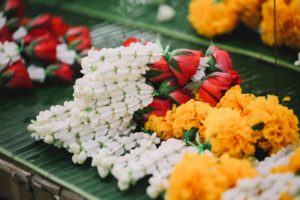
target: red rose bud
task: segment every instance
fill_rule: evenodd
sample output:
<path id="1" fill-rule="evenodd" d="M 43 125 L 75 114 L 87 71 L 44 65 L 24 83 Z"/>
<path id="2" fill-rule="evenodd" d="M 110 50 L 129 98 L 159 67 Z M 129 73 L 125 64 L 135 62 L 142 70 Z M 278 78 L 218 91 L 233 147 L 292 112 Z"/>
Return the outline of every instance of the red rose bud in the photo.
<path id="1" fill-rule="evenodd" d="M 180 86 L 182 86 L 186 85 L 189 80 L 196 72 L 198 68 L 199 63 L 202 56 L 202 52 L 197 50 L 183 49 L 175 49 L 169 56 L 169 62 L 171 70 L 177 79 L 178 82 Z"/>
<path id="2" fill-rule="evenodd" d="M 60 64 L 58 65 L 50 65 L 46 70 L 46 75 L 49 76 L 53 76 L 67 83 L 71 83 L 73 80 L 73 71 L 71 67 L 69 65 L 65 64 Z"/>
<path id="3" fill-rule="evenodd" d="M 23 4 L 22 0 L 7 0 L 5 7 L 6 12 L 12 13 L 12 15 L 20 17 L 21 16 L 24 14 L 25 10 L 24 4 Z"/>
<path id="4" fill-rule="evenodd" d="M 150 81 L 155 83 L 160 82 L 166 79 L 167 78 L 172 77 L 173 75 L 171 71 L 167 62 L 164 57 L 161 57 L 161 59 L 153 64 L 149 65 L 150 70 L 148 72 L 147 70 L 146 76 Z"/>
<path id="5" fill-rule="evenodd" d="M 6 26 L 2 26 L 4 27 L 0 28 L 0 42 L 4 43 L 6 41 L 13 41 L 11 32 L 10 31 L 8 27 Z"/>
<path id="6" fill-rule="evenodd" d="M 177 83 L 174 78 L 171 78 L 164 80 L 160 85 L 158 90 L 159 96 L 165 98 L 169 98 L 169 94 L 175 91 L 179 87 Z"/>
<path id="7" fill-rule="evenodd" d="M 51 26 L 51 16 L 48 14 L 44 14 L 42 15 L 41 15 L 34 19 L 33 20 L 30 24 L 30 29 L 34 28 L 43 27 L 47 28 L 48 30 Z"/>
<path id="8" fill-rule="evenodd" d="M 215 106 L 226 91 L 232 86 L 237 84 L 238 82 L 239 77 L 238 75 L 234 75 L 230 73 L 220 72 L 215 72 L 210 74 L 208 78 L 204 81 L 199 90 L 200 97 L 203 101 L 208 103 L 213 106 Z"/>
<path id="9" fill-rule="evenodd" d="M 182 88 L 178 89 L 169 94 L 169 97 L 175 104 L 180 105 L 188 101 L 192 98 L 188 91 L 184 89 L 180 89 Z"/>
<path id="10" fill-rule="evenodd" d="M 131 46 L 129 45 L 132 43 L 137 43 L 142 41 L 138 38 L 136 38 L 130 37 L 132 38 L 128 38 L 124 41 L 123 41 L 122 45 L 125 47 Z"/>
<path id="11" fill-rule="evenodd" d="M 6 76 L 10 78 L 6 84 L 7 87 L 14 88 L 24 88 L 31 89 L 33 88 L 33 84 L 32 82 L 25 66 L 21 60 L 20 60 L 9 66 L 3 73 L 4 78 Z"/>
<path id="12" fill-rule="evenodd" d="M 78 26 L 76 27 L 72 27 L 67 31 L 66 35 L 66 39 L 69 45 L 73 46 L 79 51 L 83 51 L 83 50 L 91 48 L 91 44 L 90 32 L 88 28 L 84 26 Z"/>
<path id="13" fill-rule="evenodd" d="M 152 108 L 150 109 L 152 110 L 144 115 L 144 120 L 147 121 L 150 116 L 151 115 L 153 114 L 157 116 L 165 116 L 167 111 L 171 109 L 171 104 L 169 99 L 165 100 L 154 97 L 154 99 L 150 105 L 148 105 L 148 108 Z"/>
<path id="14" fill-rule="evenodd" d="M 235 70 L 231 70 L 227 73 L 230 73 L 232 76 L 233 74 L 233 76 L 235 80 L 235 82 L 233 82 L 233 85 L 239 85 L 243 82 L 242 81 L 237 71 Z"/>
<path id="15" fill-rule="evenodd" d="M 225 72 L 227 72 L 233 68 L 233 66 L 231 58 L 228 52 L 224 50 L 222 50 L 217 47 L 213 47 L 213 56 L 215 57 L 216 63 L 216 67 L 220 69 Z"/>
<path id="16" fill-rule="evenodd" d="M 26 47 L 25 52 L 29 55 L 33 56 L 37 58 L 45 61 L 54 62 L 56 61 L 56 47 L 58 44 L 58 43 L 57 39 L 49 35 L 46 35 L 46 36 L 39 38 L 31 43 L 30 45 Z"/>
<path id="17" fill-rule="evenodd" d="M 62 17 L 54 16 L 52 16 L 51 19 L 51 29 L 53 34 L 57 36 L 61 36 L 65 35 L 68 29 L 69 29 L 69 25 L 64 21 Z"/>

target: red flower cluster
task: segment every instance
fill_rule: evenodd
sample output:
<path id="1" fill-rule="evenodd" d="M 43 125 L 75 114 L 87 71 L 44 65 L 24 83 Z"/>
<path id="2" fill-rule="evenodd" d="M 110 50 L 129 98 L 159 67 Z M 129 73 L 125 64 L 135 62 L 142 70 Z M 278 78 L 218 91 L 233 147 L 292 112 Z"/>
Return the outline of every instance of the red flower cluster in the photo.
<path id="1" fill-rule="evenodd" d="M 200 50 L 180 49 L 176 49 L 170 52 L 167 52 L 158 62 L 149 65 L 150 70 L 147 72 L 146 77 L 156 89 L 154 101 L 145 109 L 144 117 L 145 121 L 152 114 L 159 116 L 164 116 L 169 109 L 170 111 L 172 103 L 179 105 L 184 103 L 191 99 L 195 95 L 205 102 L 207 102 L 213 106 L 215 106 L 226 91 L 233 86 L 241 83 L 239 75 L 233 68 L 232 61 L 228 52 L 211 45 L 204 56 Z M 139 42 L 142 40 L 135 38 L 129 38 L 123 42 L 123 46 L 128 46 L 132 43 Z"/>
<path id="2" fill-rule="evenodd" d="M 86 50 L 91 47 L 91 43 L 90 32 L 88 28 L 84 26 L 77 26 L 73 27 L 66 23 L 61 17 L 48 14 L 43 14 L 33 19 L 30 19 L 23 16 L 25 10 L 22 0 L 7 0 L 3 6 L 4 10 L 1 17 L 5 23 L 0 25 L 0 59 L 4 59 L 0 63 L 0 87 L 19 88 L 26 88 L 30 89 L 34 87 L 34 82 L 43 82 L 46 80 L 60 80 L 67 83 L 72 83 L 74 73 L 79 73 L 79 58 L 85 54 Z M 6 23 L 9 21 L 15 23 Z"/>

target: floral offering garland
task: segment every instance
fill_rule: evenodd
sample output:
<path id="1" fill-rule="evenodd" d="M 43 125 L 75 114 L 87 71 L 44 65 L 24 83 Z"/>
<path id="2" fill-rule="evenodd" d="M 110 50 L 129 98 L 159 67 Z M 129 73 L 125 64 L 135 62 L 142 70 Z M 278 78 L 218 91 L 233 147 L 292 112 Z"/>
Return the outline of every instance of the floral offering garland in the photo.
<path id="1" fill-rule="evenodd" d="M 261 38 L 264 43 L 271 46 L 274 45 L 274 0 L 195 0 L 191 0 L 189 7 L 189 14 L 188 18 L 191 24 L 198 33 L 206 37 L 211 38 L 220 35 L 226 34 L 232 32 L 241 22 L 253 29 L 258 29 L 261 34 Z M 276 0 L 276 15 L 277 19 L 276 26 L 277 37 L 276 39 L 277 45 L 285 45 L 292 48 L 300 49 L 300 14 L 299 10 L 300 4 L 300 0 Z"/>
<path id="2" fill-rule="evenodd" d="M 164 49 L 158 44 L 134 38 L 129 38 L 123 42 L 122 46 L 115 48 L 91 49 L 81 61 L 83 77 L 78 79 L 74 86 L 73 100 L 66 102 L 62 105 L 52 106 L 49 110 L 41 111 L 28 127 L 34 138 L 66 149 L 73 154 L 72 161 L 81 165 L 89 156 L 92 160 L 92 166 L 96 167 L 101 178 L 111 174 L 117 179 L 120 190 L 125 190 L 144 177 L 150 177 L 147 193 L 152 199 L 162 195 L 167 199 L 231 199 L 238 193 L 244 197 L 251 197 L 249 191 L 242 188 L 247 182 L 254 183 L 270 180 L 270 188 L 265 188 L 267 194 L 273 183 L 272 181 L 281 175 L 270 175 L 274 173 L 282 173 L 282 180 L 277 184 L 282 184 L 291 179 L 291 187 L 280 188 L 274 195 L 285 197 L 298 195 L 293 191 L 300 189 L 296 175 L 300 167 L 300 163 L 297 157 L 299 150 L 295 150 L 298 146 L 298 120 L 292 111 L 280 104 L 277 97 L 270 95 L 266 97 L 257 97 L 252 94 L 243 94 L 239 85 L 241 81 L 238 74 L 233 68 L 232 61 L 228 52 L 211 45 L 204 56 L 201 50 L 177 49 L 170 51 L 168 47 Z M 264 190 L 258 186 L 249 190 Z M 257 161 L 267 156 L 264 161 Z"/>
<path id="3" fill-rule="evenodd" d="M 72 83 L 73 79 L 79 74 L 80 64 L 80 59 L 91 46 L 91 40 L 89 30 L 86 26 L 80 26 L 70 27 L 60 16 L 52 16 L 48 14 L 43 14 L 33 19 L 30 19 L 23 16 L 25 9 L 22 0 L 7 0 L 4 5 L 4 10 L 0 12 L 0 87 L 12 89 L 32 89 L 37 85 L 49 81 L 58 81 L 66 83 Z"/>

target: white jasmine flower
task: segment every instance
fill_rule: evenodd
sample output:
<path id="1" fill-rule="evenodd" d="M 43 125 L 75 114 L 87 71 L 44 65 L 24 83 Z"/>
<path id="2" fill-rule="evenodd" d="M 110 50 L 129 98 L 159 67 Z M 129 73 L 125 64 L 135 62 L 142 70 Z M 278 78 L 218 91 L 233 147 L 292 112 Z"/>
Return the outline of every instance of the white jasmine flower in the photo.
<path id="1" fill-rule="evenodd" d="M 12 42 L 5 41 L 3 45 L 3 50 L 8 57 L 10 57 L 12 63 L 13 62 L 14 62 L 20 59 L 19 51 L 18 49 L 18 45 L 16 43 Z"/>
<path id="2" fill-rule="evenodd" d="M 8 65 L 10 61 L 10 59 L 5 53 L 0 51 L 0 72 L 5 69 Z"/>
<path id="3" fill-rule="evenodd" d="M 205 75 L 205 71 L 207 67 L 209 67 L 208 63 L 209 59 L 209 57 L 202 57 L 204 58 L 200 58 L 200 60 L 197 70 L 195 74 L 191 79 L 194 81 L 200 81 Z"/>
<path id="4" fill-rule="evenodd" d="M 33 65 L 29 65 L 29 67 L 27 69 L 28 72 L 31 80 L 42 83 L 44 82 L 46 77 L 44 68 Z"/>
<path id="5" fill-rule="evenodd" d="M 0 41 L 0 71 L 1 71 L 11 64 L 20 59 L 20 57 L 18 47 L 16 43 L 12 42 L 4 41 L 6 42 L 2 43 Z"/>
<path id="6" fill-rule="evenodd" d="M 24 38 L 27 34 L 27 31 L 25 27 L 24 26 L 20 26 L 13 34 L 12 37 L 15 41 L 19 41 Z"/>
<path id="7" fill-rule="evenodd" d="M 60 61 L 66 64 L 72 65 L 73 64 L 74 64 L 76 56 L 76 51 L 68 49 L 68 46 L 64 43 L 60 44 L 58 44 L 56 48 L 56 58 Z"/>
<path id="8" fill-rule="evenodd" d="M 298 66 L 300 66 L 300 51 L 298 54 L 298 60 L 297 60 L 293 63 Z"/>
<path id="9" fill-rule="evenodd" d="M 0 12 L 0 30 L 6 23 L 6 17 L 5 17 L 3 12 Z"/>
<path id="10" fill-rule="evenodd" d="M 176 14 L 174 9 L 170 6 L 163 4 L 161 4 L 158 9 L 156 19 L 159 21 L 163 21 L 161 22 L 168 21 L 169 21 L 174 18 L 175 14 Z"/>
<path id="11" fill-rule="evenodd" d="M 80 164 L 84 163 L 87 158 L 87 156 L 85 152 L 83 151 L 79 153 L 78 156 L 78 163 Z"/>

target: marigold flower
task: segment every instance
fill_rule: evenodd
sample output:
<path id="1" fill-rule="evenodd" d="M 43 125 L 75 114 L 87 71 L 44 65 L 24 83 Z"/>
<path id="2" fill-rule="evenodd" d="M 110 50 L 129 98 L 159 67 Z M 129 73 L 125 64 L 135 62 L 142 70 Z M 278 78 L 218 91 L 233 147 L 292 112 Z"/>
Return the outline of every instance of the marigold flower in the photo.
<path id="1" fill-rule="evenodd" d="M 151 114 L 147 122 L 145 124 L 145 128 L 146 130 L 150 130 L 156 132 L 157 136 L 162 139 L 165 140 L 169 139 L 170 138 L 174 137 L 173 134 L 173 129 L 172 124 L 168 123 L 165 117 L 155 116 L 157 115 Z"/>
<path id="2" fill-rule="evenodd" d="M 266 97 L 258 97 L 254 100 L 245 108 L 243 113 L 246 117 L 249 125 L 253 127 L 254 126 L 261 123 L 263 124 L 262 130 L 255 130 L 255 134 L 258 140 L 258 145 L 266 151 L 273 153 L 277 152 L 281 148 L 293 143 L 299 143 L 298 135 L 299 137 L 298 130 L 299 132 L 298 124 L 299 122 L 293 111 L 284 106 L 280 105 L 277 97 L 270 95 Z"/>
<path id="3" fill-rule="evenodd" d="M 235 12 L 239 12 L 241 21 L 246 25 L 252 28 L 257 28 L 259 25 L 262 19 L 262 11 L 261 13 L 263 3 L 267 1 L 265 0 L 229 0 L 228 3 L 237 11 Z"/>
<path id="4" fill-rule="evenodd" d="M 218 108 L 223 107 L 227 107 L 235 109 L 241 112 L 242 112 L 249 103 L 255 99 L 255 96 L 252 94 L 242 94 L 242 90 L 240 86 L 238 85 L 236 85 L 228 90 L 217 105 Z"/>
<path id="5" fill-rule="evenodd" d="M 213 0 L 192 0 L 189 6 L 189 14 L 188 19 L 197 32 L 202 35 L 206 37 L 213 37 L 217 35 L 221 35 L 222 34 L 231 32 L 236 26 L 238 22 L 238 14 L 233 8 L 223 1 L 217 2 Z"/>
<path id="6" fill-rule="evenodd" d="M 251 165 L 248 161 L 244 160 L 239 160 L 234 158 L 226 157 L 219 159 L 210 155 L 202 154 L 201 155 L 195 154 L 186 154 L 182 160 L 175 166 L 169 180 L 169 189 L 167 193 L 167 200 L 188 200 L 193 199 L 198 200 L 203 200 L 220 199 L 223 192 L 235 185 L 238 179 L 243 178 L 256 176 L 257 172 Z M 233 173 L 231 172 L 237 172 L 232 177 Z"/>
<path id="7" fill-rule="evenodd" d="M 154 117 L 152 114 L 149 119 L 145 124 L 145 129 L 148 130 L 155 131 L 158 137 L 162 139 L 167 139 L 171 137 L 179 138 L 183 138 L 184 131 L 193 128 L 197 128 L 200 130 L 200 134 L 204 131 L 203 123 L 205 119 L 208 114 L 213 108 L 208 104 L 200 101 L 196 101 L 192 99 L 192 100 L 180 105 L 179 107 L 174 106 L 172 110 L 168 111 L 165 117 Z M 203 137 L 203 133 L 201 136 Z"/>
<path id="8" fill-rule="evenodd" d="M 276 39 L 277 45 L 282 45 L 284 44 L 290 47 L 296 48 L 300 48 L 300 19 L 299 4 L 300 4 L 298 0 L 289 1 L 281 0 L 276 0 L 276 20 L 277 18 L 276 25 L 277 37 Z M 272 47 L 274 44 L 274 3 L 272 0 L 268 0 L 262 7 L 262 13 L 263 19 L 261 23 L 261 28 L 262 32 L 261 37 L 264 42 Z"/>
<path id="9" fill-rule="evenodd" d="M 253 131 L 247 123 L 246 119 L 243 118 L 238 111 L 230 108 L 219 108 L 221 109 L 216 109 L 210 112 L 204 122 L 204 125 L 206 129 L 204 135 L 206 140 L 208 140 L 212 145 L 212 152 L 219 156 L 223 154 L 227 153 L 231 156 L 239 158 L 253 155 L 255 151 L 255 139 L 253 136 Z"/>

